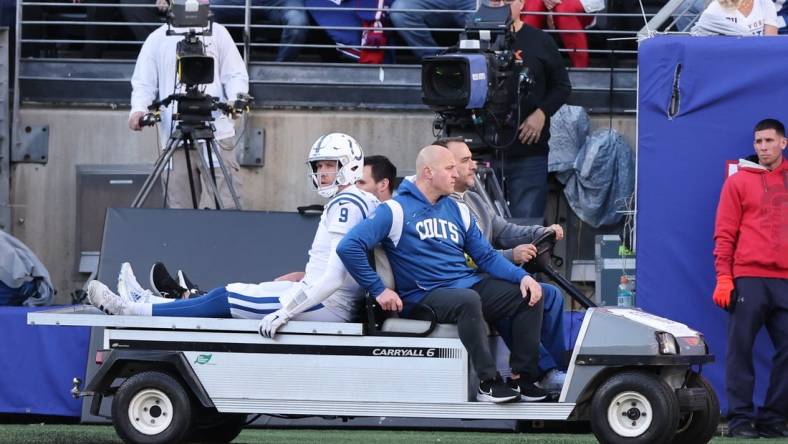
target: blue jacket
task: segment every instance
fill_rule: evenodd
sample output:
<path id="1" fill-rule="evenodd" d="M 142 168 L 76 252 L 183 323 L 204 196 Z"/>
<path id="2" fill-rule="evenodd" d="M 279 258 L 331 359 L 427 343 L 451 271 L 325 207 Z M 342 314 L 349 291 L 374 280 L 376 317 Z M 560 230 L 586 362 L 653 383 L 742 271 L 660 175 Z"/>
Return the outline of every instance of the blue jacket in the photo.
<path id="1" fill-rule="evenodd" d="M 469 288 L 481 280 L 480 271 L 517 284 L 527 273 L 510 262 L 495 250 L 481 233 L 467 206 L 444 195 L 433 206 L 412 182 L 405 180 L 399 188 L 397 197 L 381 204 L 374 216 L 361 222 L 345 235 L 337 248 L 337 252 L 349 272 L 358 283 L 376 297 L 385 290 L 384 284 L 369 264 L 367 252 L 380 243 L 386 252 L 395 278 L 396 291 L 406 304 L 419 303 L 427 293 L 438 288 Z M 466 264 L 466 251 L 480 269 L 474 270 Z"/>

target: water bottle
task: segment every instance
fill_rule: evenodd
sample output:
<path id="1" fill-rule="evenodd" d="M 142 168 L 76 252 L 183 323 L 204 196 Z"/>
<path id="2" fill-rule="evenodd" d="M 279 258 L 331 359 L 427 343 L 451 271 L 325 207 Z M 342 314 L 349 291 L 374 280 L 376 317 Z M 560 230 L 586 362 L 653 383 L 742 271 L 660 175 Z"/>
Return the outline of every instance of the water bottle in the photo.
<path id="1" fill-rule="evenodd" d="M 632 287 L 628 277 L 626 275 L 622 275 L 620 279 L 620 283 L 618 287 L 617 296 L 617 305 L 620 307 L 633 307 L 633 296 Z"/>

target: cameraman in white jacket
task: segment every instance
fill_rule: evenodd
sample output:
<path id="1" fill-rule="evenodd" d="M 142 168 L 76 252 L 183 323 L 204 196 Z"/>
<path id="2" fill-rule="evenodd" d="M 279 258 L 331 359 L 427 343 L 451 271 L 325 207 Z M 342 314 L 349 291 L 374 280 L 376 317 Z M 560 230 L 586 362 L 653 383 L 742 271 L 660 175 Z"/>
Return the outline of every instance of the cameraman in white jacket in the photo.
<path id="1" fill-rule="evenodd" d="M 137 60 L 132 78 L 131 110 L 128 123 L 130 130 L 141 131 L 140 118 L 148 112 L 148 107 L 155 100 L 161 100 L 172 94 L 185 92 L 185 86 L 177 82 L 177 45 L 184 37 L 180 35 L 167 35 L 168 25 L 163 25 L 150 34 L 145 40 Z M 226 27 L 214 22 L 212 26 L 212 35 L 198 36 L 205 48 L 205 54 L 214 58 L 214 83 L 200 86 L 201 91 L 224 102 L 232 102 L 241 94 L 248 94 L 248 74 L 243 60 Z M 184 151 L 179 148 L 175 151 L 169 168 L 162 174 L 162 184 L 165 194 L 165 203 L 170 208 L 193 208 Z M 215 139 L 218 143 L 218 150 L 233 182 L 233 186 L 237 194 L 241 196 L 241 185 L 239 175 L 239 166 L 235 158 L 235 131 L 233 122 L 225 115 L 218 111 L 213 111 Z M 190 152 L 190 162 L 193 172 L 195 191 L 199 208 L 212 208 L 215 204 L 207 181 L 212 179 L 210 172 L 200 170 L 196 152 Z M 177 101 L 172 101 L 170 105 L 161 109 L 161 121 L 159 125 L 159 135 L 161 147 L 165 147 L 175 126 L 172 117 Z M 223 208 L 233 208 L 234 204 L 227 185 L 217 163 L 214 158 L 215 176 Z M 170 28 L 179 34 L 186 33 L 188 29 Z M 205 147 L 200 144 L 200 154 L 206 158 Z"/>

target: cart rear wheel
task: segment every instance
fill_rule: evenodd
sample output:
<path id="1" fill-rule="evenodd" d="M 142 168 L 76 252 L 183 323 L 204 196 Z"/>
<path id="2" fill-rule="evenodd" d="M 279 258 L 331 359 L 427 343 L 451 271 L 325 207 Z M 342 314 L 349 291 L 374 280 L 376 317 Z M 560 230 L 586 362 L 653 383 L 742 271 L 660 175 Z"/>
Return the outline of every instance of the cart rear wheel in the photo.
<path id="1" fill-rule="evenodd" d="M 612 444 L 624 443 L 633 444 L 658 444 L 669 443 L 675 433 L 679 415 L 678 404 L 675 393 L 669 386 L 652 374 L 637 372 L 625 372 L 613 376 L 598 388 L 592 400 L 591 428 L 600 442 Z"/>
<path id="2" fill-rule="evenodd" d="M 690 412 L 685 412 L 681 414 L 679 422 L 678 430 L 673 440 L 673 444 L 705 444 L 709 442 L 716 432 L 720 417 L 720 408 L 718 399 L 713 388 L 706 379 L 696 373 L 692 373 L 689 377 L 687 383 L 687 387 L 692 388 L 703 388 L 707 391 L 706 403 L 703 409 Z"/>
<path id="3" fill-rule="evenodd" d="M 192 409 L 190 399 L 187 392 L 177 380 L 168 374 L 156 371 L 149 371 L 132 376 L 121 385 L 114 397 L 112 408 L 113 423 L 119 437 L 126 443 L 139 443 L 152 444 L 181 442 L 186 438 L 191 424 Z"/>

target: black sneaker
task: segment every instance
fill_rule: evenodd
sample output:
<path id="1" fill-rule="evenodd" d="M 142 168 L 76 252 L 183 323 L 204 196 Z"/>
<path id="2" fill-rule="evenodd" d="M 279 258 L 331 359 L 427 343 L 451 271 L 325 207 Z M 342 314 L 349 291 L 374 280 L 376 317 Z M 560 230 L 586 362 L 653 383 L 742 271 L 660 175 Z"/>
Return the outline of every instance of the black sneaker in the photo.
<path id="1" fill-rule="evenodd" d="M 775 423 L 773 424 L 758 424 L 757 429 L 761 437 L 768 438 L 779 438 L 788 437 L 788 427 L 783 423 Z"/>
<path id="2" fill-rule="evenodd" d="M 179 285 L 172 277 L 169 273 L 164 264 L 160 262 L 156 262 L 152 267 L 150 271 L 150 281 L 151 287 L 155 293 L 162 297 L 174 299 L 179 299 L 187 290 Z"/>
<path id="3" fill-rule="evenodd" d="M 519 392 L 523 401 L 528 402 L 537 402 L 545 400 L 550 396 L 550 392 L 535 385 L 533 382 L 529 383 L 522 378 L 515 380 L 509 378 L 507 380 L 507 384 L 510 388 Z"/>
<path id="4" fill-rule="evenodd" d="M 520 400 L 520 393 L 510 387 L 502 380 L 500 375 L 496 375 L 494 379 L 485 380 L 480 382 L 476 397 L 477 401 L 486 402 L 501 403 L 514 402 Z"/>
<path id="5" fill-rule="evenodd" d="M 200 296 L 206 294 L 206 293 L 200 290 L 198 286 L 191 281 L 182 270 L 178 270 L 177 274 L 178 278 L 178 283 L 181 288 L 187 289 L 189 293 L 185 298 L 190 298 Z"/>
<path id="6" fill-rule="evenodd" d="M 746 422 L 728 430 L 727 436 L 730 437 L 748 439 L 755 439 L 759 438 L 759 431 L 754 428 L 749 422 Z"/>

